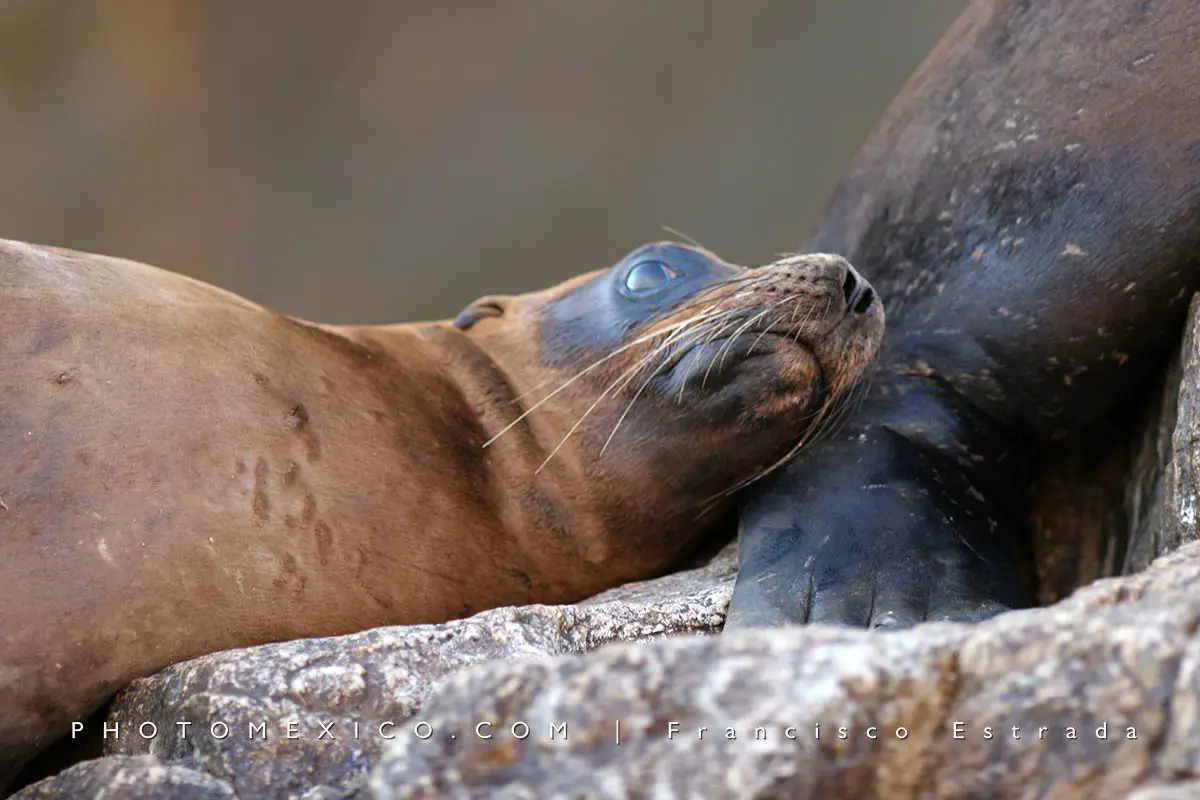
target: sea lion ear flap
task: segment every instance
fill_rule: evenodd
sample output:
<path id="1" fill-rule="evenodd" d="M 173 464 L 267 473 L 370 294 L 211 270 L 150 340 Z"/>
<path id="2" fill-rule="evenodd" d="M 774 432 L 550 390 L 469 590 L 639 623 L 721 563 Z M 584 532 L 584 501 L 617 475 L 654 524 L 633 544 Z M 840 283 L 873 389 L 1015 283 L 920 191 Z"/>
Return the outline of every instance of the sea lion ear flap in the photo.
<path id="1" fill-rule="evenodd" d="M 490 295 L 478 299 L 469 304 L 454 320 L 453 325 L 463 331 L 468 329 L 479 320 L 484 318 L 501 316 L 505 313 L 513 298 L 509 295 Z"/>

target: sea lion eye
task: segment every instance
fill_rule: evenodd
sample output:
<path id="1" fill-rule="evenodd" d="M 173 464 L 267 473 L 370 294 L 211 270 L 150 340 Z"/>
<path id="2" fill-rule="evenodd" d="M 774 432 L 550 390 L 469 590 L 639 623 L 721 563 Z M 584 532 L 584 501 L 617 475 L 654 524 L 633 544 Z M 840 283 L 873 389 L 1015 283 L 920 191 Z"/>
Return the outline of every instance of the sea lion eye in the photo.
<path id="1" fill-rule="evenodd" d="M 630 269 L 625 278 L 625 288 L 629 291 L 635 293 L 647 292 L 660 288 L 680 276 L 680 272 L 669 267 L 661 261 L 655 260 L 647 260 L 638 263 Z"/>

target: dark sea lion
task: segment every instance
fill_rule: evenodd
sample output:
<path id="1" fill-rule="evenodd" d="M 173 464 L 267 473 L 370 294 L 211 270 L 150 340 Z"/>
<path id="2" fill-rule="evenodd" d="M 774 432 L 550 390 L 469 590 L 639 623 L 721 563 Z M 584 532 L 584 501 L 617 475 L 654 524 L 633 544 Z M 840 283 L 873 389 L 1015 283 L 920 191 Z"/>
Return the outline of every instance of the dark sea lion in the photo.
<path id="1" fill-rule="evenodd" d="M 775 466 L 848 393 L 871 362 L 882 334 L 883 313 L 869 286 L 838 256 L 798 256 L 746 271 L 697 248 L 668 243 L 643 246 L 616 265 L 534 294 L 481 298 L 451 322 L 369 327 L 318 325 L 283 316 L 206 284 L 138 263 L 13 242 L 0 242 L 0 746 L 0 786 L 33 754 L 133 678 L 199 654 L 278 640 L 345 633 L 382 625 L 439 621 L 506 604 L 567 602 L 673 567 L 733 513 L 731 489 Z"/>
<path id="2" fill-rule="evenodd" d="M 823 621 L 860 626 L 903 626 L 925 619 L 975 619 L 1030 602 L 1017 562 L 1030 511 L 1029 472 L 1051 441 L 1103 421 L 1160 374 L 1179 338 L 1190 295 L 1200 287 L 1200 3 L 1189 1 L 980 0 L 966 11 L 903 89 L 864 146 L 837 191 L 809 247 L 846 255 L 874 282 L 889 312 L 889 331 L 872 390 L 849 426 L 747 496 L 740 520 L 740 571 L 729 619 L 730 627 Z"/>

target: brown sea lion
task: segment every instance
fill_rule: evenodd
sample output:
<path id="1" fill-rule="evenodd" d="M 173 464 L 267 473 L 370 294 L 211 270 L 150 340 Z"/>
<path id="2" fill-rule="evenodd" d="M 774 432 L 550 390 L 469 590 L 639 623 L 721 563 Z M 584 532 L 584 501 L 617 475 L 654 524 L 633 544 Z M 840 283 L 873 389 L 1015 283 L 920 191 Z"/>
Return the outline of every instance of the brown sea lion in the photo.
<path id="1" fill-rule="evenodd" d="M 731 628 L 819 621 L 858 626 L 899 627 L 930 619 L 977 619 L 1032 602 L 1020 565 L 1031 514 L 1031 479 L 1052 442 L 1104 425 L 1103 437 L 1127 428 L 1126 404 L 1154 387 L 1179 340 L 1190 296 L 1200 288 L 1200 4 L 1192 0 L 978 0 L 965 12 L 898 96 L 851 166 L 808 247 L 845 254 L 875 283 L 889 312 L 889 332 L 871 392 L 845 431 L 813 448 L 746 498 L 740 525 L 741 568 L 729 618 Z"/>
<path id="2" fill-rule="evenodd" d="M 0 616 L 0 773 L 6 781 L 33 754 L 133 678 L 199 654 L 272 641 L 347 633 L 375 626 L 441 621 L 505 604 L 571 602 L 616 584 L 661 573 L 680 561 L 729 516 L 732 490 L 771 469 L 835 410 L 870 364 L 882 334 L 884 314 L 870 287 L 841 257 L 795 256 L 749 271 L 694 247 L 662 242 L 641 247 L 613 266 L 528 295 L 482 298 L 452 321 L 370 327 L 319 325 L 284 316 L 197 281 L 135 262 L 5 241 L 0 248 Z"/>

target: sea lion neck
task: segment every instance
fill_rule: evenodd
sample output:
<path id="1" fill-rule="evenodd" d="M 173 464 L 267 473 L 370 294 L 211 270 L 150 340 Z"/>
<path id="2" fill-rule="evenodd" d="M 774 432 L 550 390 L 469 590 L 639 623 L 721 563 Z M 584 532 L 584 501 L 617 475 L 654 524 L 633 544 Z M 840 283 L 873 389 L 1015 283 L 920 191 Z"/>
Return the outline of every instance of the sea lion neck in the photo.
<path id="1" fill-rule="evenodd" d="M 471 455 L 487 477 L 489 510 L 516 548 L 547 574 L 564 575 L 561 564 L 568 559 L 579 565 L 574 580 L 589 583 L 569 589 L 576 596 L 636 577 L 632 564 L 644 574 L 648 563 L 654 572 L 665 571 L 721 521 L 726 507 L 704 508 L 703 470 L 682 469 L 676 454 L 696 434 L 687 426 L 664 422 L 648 430 L 640 405 L 624 423 L 640 431 L 628 437 L 616 437 L 606 449 L 601 444 L 625 404 L 599 405 L 578 424 L 601 391 L 583 379 L 570 383 L 576 371 L 568 370 L 534 383 L 523 366 L 536 357 L 536 349 L 522 351 L 508 329 L 486 336 L 437 322 L 377 329 L 364 333 L 386 354 L 392 337 L 412 370 L 421 369 L 414 357 L 436 363 L 444 380 L 448 377 L 477 431 L 478 446 Z M 652 416 L 662 417 L 657 406 Z"/>
<path id="2" fill-rule="evenodd" d="M 596 467 L 573 448 L 557 449 L 577 411 L 548 404 L 533 409 L 541 395 L 522 383 L 513 366 L 492 355 L 488 346 L 446 322 L 347 328 L 338 331 L 371 355 L 371 361 L 387 374 L 402 372 L 408 379 L 390 401 L 398 410 L 428 401 L 432 393 L 438 397 L 423 419 L 425 424 L 440 418 L 446 427 L 434 433 L 443 441 L 457 443 L 457 463 L 470 470 L 490 527 L 509 540 L 513 560 L 542 587 L 561 571 L 564 558 L 596 567 L 590 578 L 579 572 L 587 587 L 562 584 L 557 590 L 564 598 L 581 596 L 612 582 L 603 569 L 614 559 L 617 549 L 612 541 L 622 532 L 614 527 L 604 509 L 620 501 Z M 416 394 L 408 396 L 407 388 L 415 386 Z"/>
<path id="3" fill-rule="evenodd" d="M 486 344 L 443 321 L 413 324 L 346 328 L 338 331 L 364 349 L 364 355 L 390 371 L 398 371 L 420 378 L 410 382 L 420 394 L 429 394 L 432 379 L 445 403 L 457 405 L 469 417 L 479 458 L 495 458 L 500 449 L 506 449 L 506 457 L 516 459 L 527 474 L 534 475 L 561 435 L 556 426 L 547 424 L 545 418 L 554 416 L 554 407 L 533 408 L 540 396 L 536 390 L 545 390 L 545 386 L 528 386 L 507 361 L 517 361 L 521 358 L 502 359 L 495 356 Z M 508 448 L 491 447 L 500 441 L 500 431 Z M 412 402 L 413 398 L 397 398 L 397 405 Z"/>

